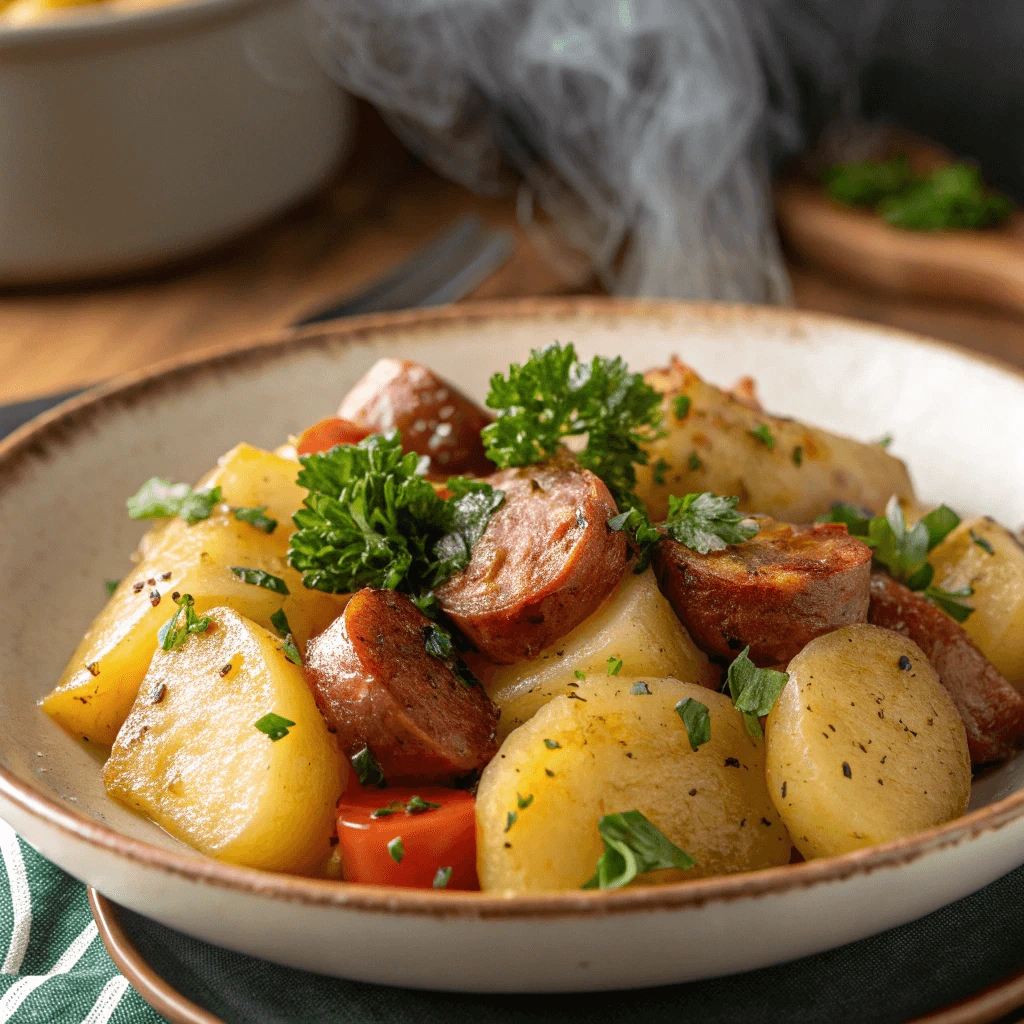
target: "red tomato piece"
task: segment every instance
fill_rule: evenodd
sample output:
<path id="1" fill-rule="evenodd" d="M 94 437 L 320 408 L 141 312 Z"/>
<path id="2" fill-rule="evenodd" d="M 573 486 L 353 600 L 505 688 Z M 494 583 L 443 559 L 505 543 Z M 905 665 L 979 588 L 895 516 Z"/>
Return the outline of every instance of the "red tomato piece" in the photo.
<path id="1" fill-rule="evenodd" d="M 371 432 L 347 420 L 336 417 L 328 417 L 311 426 L 304 431 L 297 442 L 296 449 L 298 455 L 303 455 L 327 451 L 333 447 L 344 444 L 355 444 L 364 439 Z"/>
<path id="2" fill-rule="evenodd" d="M 479 889 L 476 868 L 475 801 L 471 793 L 434 785 L 364 789 L 354 782 L 339 801 L 337 809 L 337 831 L 343 878 L 347 881 L 407 887 L 433 888 L 440 871 L 442 880 L 451 868 L 445 889 Z M 421 805 L 415 798 L 441 807 L 416 810 Z M 378 811 L 391 811 L 377 817 L 372 816 Z"/>

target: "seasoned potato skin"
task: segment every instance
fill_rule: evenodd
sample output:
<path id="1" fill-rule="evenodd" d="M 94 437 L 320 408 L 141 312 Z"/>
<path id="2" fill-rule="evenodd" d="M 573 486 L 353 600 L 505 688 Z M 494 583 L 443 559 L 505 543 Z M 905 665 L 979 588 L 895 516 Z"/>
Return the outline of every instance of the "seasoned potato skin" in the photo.
<path id="1" fill-rule="evenodd" d="M 1009 682 L 1019 689 L 1024 688 L 1024 549 L 1014 535 L 989 517 L 977 517 L 963 522 L 931 552 L 929 559 L 935 569 L 934 584 L 950 591 L 970 586 L 974 592 L 967 602 L 976 610 L 963 624 L 964 629 L 984 655 Z"/>
<path id="2" fill-rule="evenodd" d="M 703 555 L 668 537 L 659 543 L 654 559 L 659 585 L 696 644 L 708 654 L 730 658 L 748 645 L 751 661 L 763 667 L 788 663 L 809 641 L 840 626 L 867 621 L 871 552 L 863 542 L 850 536 L 842 524 L 793 526 L 766 519 L 760 521 L 760 532 L 750 541 Z"/>
<path id="3" fill-rule="evenodd" d="M 878 571 L 872 575 L 869 621 L 907 636 L 923 650 L 955 703 L 966 728 L 972 763 L 983 764 L 1003 759 L 1010 755 L 1024 733 L 1024 699 L 977 648 L 963 627 L 921 594 L 913 592 L 884 573 Z"/>
<path id="4" fill-rule="evenodd" d="M 482 776 L 477 797 L 478 872 L 482 889 L 521 892 L 578 888 L 592 876 L 603 846 L 596 827 L 601 815 L 638 809 L 671 840 L 698 860 L 690 871 L 665 870 L 639 876 L 640 885 L 751 870 L 789 863 L 790 839 L 773 807 L 765 786 L 763 744 L 747 735 L 742 719 L 725 695 L 675 680 L 644 679 L 651 694 L 630 694 L 634 676 L 581 682 L 576 698 L 557 696 L 524 725 L 510 734 Z M 675 705 L 688 696 L 707 705 L 711 719 L 711 741 L 692 751 Z M 510 811 L 517 816 L 509 827 Z"/>
<path id="5" fill-rule="evenodd" d="M 650 370 L 644 379 L 663 395 L 662 408 L 667 436 L 648 444 L 649 463 L 638 468 L 637 491 L 655 521 L 667 517 L 669 495 L 706 491 L 739 497 L 740 510 L 761 513 L 792 523 L 809 522 L 827 511 L 835 501 L 846 501 L 881 513 L 891 495 L 910 500 L 914 495 L 905 465 L 877 444 L 864 444 L 817 428 L 760 412 L 741 389 L 742 400 L 704 381 L 677 358 L 668 368 Z M 674 402 L 680 395 L 691 399 L 685 418 L 675 419 Z M 775 445 L 771 449 L 751 432 L 767 426 Z M 659 462 L 669 466 L 659 474 L 660 484 L 653 477 Z"/>
<path id="6" fill-rule="evenodd" d="M 284 656 L 281 639 L 227 607 L 217 607 L 209 611 L 214 624 L 208 632 L 191 637 L 177 651 L 157 652 L 129 717 L 119 733 L 103 772 L 109 796 L 147 815 L 173 835 L 212 857 L 257 868 L 312 874 L 327 860 L 335 807 L 349 772 L 314 702 L 301 669 Z M 274 742 L 253 724 L 271 712 L 295 723 L 284 737 Z"/>
<path id="7" fill-rule="evenodd" d="M 40 702 L 43 708 L 68 734 L 110 746 L 130 710 L 157 646 L 157 631 L 174 613 L 173 594 L 191 593 L 199 614 L 223 603 L 267 627 L 271 616 L 283 607 L 300 649 L 344 610 L 348 595 L 330 595 L 302 587 L 301 575 L 285 563 L 292 516 L 306 492 L 294 482 L 298 468 L 294 461 L 242 444 L 221 458 L 219 466 L 202 481 L 201 487 L 222 486 L 224 502 L 209 519 L 190 525 L 177 517 L 157 524 L 142 545 L 143 560 L 127 574 L 77 647 L 55 689 Z M 258 568 L 283 578 L 291 591 L 287 597 L 241 581 L 231 573 L 230 566 Z M 268 506 L 267 514 L 279 520 L 273 535 L 236 520 L 226 506 L 241 507 Z"/>
<path id="8" fill-rule="evenodd" d="M 670 677 L 717 689 L 721 673 L 692 641 L 657 586 L 650 567 L 641 574 L 628 573 L 613 594 L 586 620 L 534 659 L 503 667 L 481 659 L 472 661 L 472 667 L 501 711 L 497 732 L 500 740 L 532 717 L 548 701 L 561 694 L 567 694 L 581 685 L 576 672 L 595 679 L 609 676 L 609 659 L 622 660 L 621 674 L 642 677 Z"/>
<path id="9" fill-rule="evenodd" d="M 964 727 L 951 698 L 920 648 L 906 637 L 870 624 L 847 626 L 812 641 L 789 665 L 790 678 L 766 722 L 768 790 L 800 853 L 807 859 L 837 855 L 915 833 L 963 815 L 970 796 L 971 770 Z"/>

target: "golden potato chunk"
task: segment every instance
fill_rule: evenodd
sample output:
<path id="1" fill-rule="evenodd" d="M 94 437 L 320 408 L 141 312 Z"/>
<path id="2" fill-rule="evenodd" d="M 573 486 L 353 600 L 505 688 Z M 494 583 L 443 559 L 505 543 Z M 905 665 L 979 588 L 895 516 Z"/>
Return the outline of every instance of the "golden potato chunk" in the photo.
<path id="1" fill-rule="evenodd" d="M 603 815 L 638 809 L 676 845 L 697 859 L 697 866 L 685 872 L 671 869 L 640 876 L 638 882 L 656 883 L 757 869 L 788 863 L 791 849 L 789 837 L 772 805 L 765 786 L 763 744 L 747 735 L 742 717 L 723 694 L 673 679 L 645 679 L 642 693 L 630 692 L 638 680 L 634 676 L 582 682 L 574 697 L 557 696 L 505 740 L 499 752 L 483 772 L 477 795 L 478 873 L 482 889 L 522 892 L 578 888 L 591 878 L 604 847 L 596 826 Z M 711 740 L 693 751 L 675 705 L 687 697 L 702 702 L 710 712 Z"/>
<path id="2" fill-rule="evenodd" d="M 664 395 L 662 406 L 666 436 L 647 445 L 649 464 L 638 468 L 637 492 L 656 521 L 667 516 L 669 496 L 702 491 L 738 496 L 740 510 L 763 513 L 788 522 L 809 522 L 841 500 L 881 512 L 892 495 L 908 500 L 914 495 L 905 465 L 878 444 L 863 443 L 794 421 L 770 415 L 702 380 L 693 370 L 675 358 L 669 368 L 649 371 L 644 379 Z"/>
<path id="3" fill-rule="evenodd" d="M 970 797 L 971 771 L 965 729 L 952 700 L 920 648 L 907 638 L 876 626 L 861 624 L 844 627 L 810 642 L 789 664 L 790 679 L 766 722 L 768 789 L 798 851 L 806 858 L 833 856 L 915 833 L 963 815 Z"/>
<path id="4" fill-rule="evenodd" d="M 687 682 L 716 682 L 718 673 L 695 645 L 659 589 L 650 567 L 641 574 L 628 574 L 608 599 L 586 620 L 534 659 L 507 666 L 474 663 L 492 700 L 501 710 L 498 732 L 499 740 L 532 717 L 545 703 L 579 685 L 578 672 L 589 679 L 609 676 L 609 660 L 623 662 L 620 671 L 632 676 L 672 677 Z"/>
<path id="5" fill-rule="evenodd" d="M 214 623 L 208 632 L 190 636 L 178 650 L 157 652 L 131 712 L 118 735 L 103 774 L 109 796 L 145 814 L 171 834 L 208 855 L 252 867 L 301 873 L 315 870 L 328 856 L 335 807 L 348 771 L 315 703 L 301 668 L 286 658 L 280 639 L 227 607 L 216 607 L 208 612 Z M 255 727 L 269 713 L 291 722 L 284 736 Z"/>
<path id="6" fill-rule="evenodd" d="M 935 569 L 934 583 L 943 589 L 954 590 L 970 586 L 975 592 L 964 601 L 976 610 L 961 624 L 979 649 L 1006 679 L 1019 688 L 1024 688 L 1024 549 L 1012 534 L 989 517 L 977 517 L 963 522 L 932 551 L 929 558 Z"/>
<path id="7" fill-rule="evenodd" d="M 191 525 L 178 517 L 156 526 L 143 546 L 145 557 L 124 579 L 79 644 L 55 689 L 41 701 L 43 709 L 71 735 L 110 745 L 130 709 L 157 646 L 157 631 L 175 612 L 173 593 L 192 594 L 199 613 L 223 603 L 269 628 L 271 616 L 283 608 L 301 651 L 310 637 L 322 631 L 342 611 L 347 598 L 304 588 L 299 574 L 285 563 L 292 514 L 305 491 L 294 483 L 295 464 L 243 444 L 226 455 L 202 486 L 222 486 L 225 502 L 207 519 Z M 240 581 L 230 570 L 231 565 L 261 569 L 284 580 L 290 592 L 288 596 Z M 267 504 L 267 514 L 280 521 L 272 535 L 236 519 L 229 507 L 254 507 Z"/>

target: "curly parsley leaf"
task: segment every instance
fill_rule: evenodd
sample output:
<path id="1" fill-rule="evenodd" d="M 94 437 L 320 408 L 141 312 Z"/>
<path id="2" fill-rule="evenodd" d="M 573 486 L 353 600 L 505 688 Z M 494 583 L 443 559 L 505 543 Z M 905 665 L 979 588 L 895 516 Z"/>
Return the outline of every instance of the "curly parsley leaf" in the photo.
<path id="1" fill-rule="evenodd" d="M 709 742 L 711 735 L 711 727 L 709 710 L 705 704 L 693 698 L 686 698 L 675 704 L 675 710 L 685 726 L 691 750 L 695 752 L 703 744 Z"/>
<path id="2" fill-rule="evenodd" d="M 184 594 L 174 600 L 178 606 L 170 620 L 158 631 L 157 638 L 160 648 L 165 651 L 172 651 L 182 646 L 190 636 L 205 632 L 209 629 L 212 620 L 209 616 L 199 617 L 195 611 L 193 597 L 189 594 Z"/>
<path id="3" fill-rule="evenodd" d="M 760 530 L 757 522 L 737 512 L 736 507 L 739 501 L 738 497 L 720 497 L 710 492 L 686 494 L 683 498 L 669 496 L 669 513 L 665 526 L 667 534 L 679 542 L 701 554 L 722 550 L 728 545 L 742 543 L 754 537 Z"/>
<path id="4" fill-rule="evenodd" d="M 303 573 L 303 583 L 309 588 L 332 592 L 351 592 L 367 586 L 399 590 L 418 598 L 429 608 L 431 590 L 467 564 L 473 543 L 481 536 L 491 515 L 504 500 L 504 494 L 484 482 L 454 478 L 448 481 L 449 499 L 441 498 L 424 476 L 428 462 L 413 453 L 403 455 L 400 434 L 372 434 L 357 445 L 341 445 L 323 453 L 302 456 L 298 483 L 309 491 L 303 506 L 293 517 L 297 528 L 291 539 L 288 562 Z"/>
<path id="5" fill-rule="evenodd" d="M 494 374 L 486 404 L 497 412 L 497 419 L 482 430 L 487 456 L 501 468 L 534 464 L 554 454 L 566 437 L 587 435 L 586 445 L 577 454 L 577 461 L 603 480 L 621 510 L 637 506 L 635 464 L 646 464 L 649 457 L 641 445 L 661 436 L 660 394 L 644 382 L 641 374 L 631 373 L 621 358 L 594 357 L 589 363 L 579 360 L 573 345 L 556 344 L 534 351 L 524 364 L 512 364 L 507 375 Z"/>
<path id="6" fill-rule="evenodd" d="M 981 228 L 1000 223 L 1012 213 L 1015 205 L 1004 196 L 989 192 L 985 187 L 978 169 L 970 164 L 957 163 L 937 169 L 926 177 L 917 181 L 904 190 L 882 200 L 878 206 L 878 211 L 888 223 L 899 228 L 928 231 Z"/>
<path id="7" fill-rule="evenodd" d="M 134 520 L 164 518 L 179 516 L 191 525 L 210 517 L 215 506 L 222 501 L 221 487 L 204 490 L 193 490 L 188 484 L 171 482 L 159 477 L 151 477 L 136 494 L 127 499 L 126 504 L 130 518 Z"/>
<path id="8" fill-rule="evenodd" d="M 735 707 L 743 714 L 745 726 L 752 737 L 759 739 L 764 736 L 759 719 L 769 714 L 789 679 L 788 673 L 756 667 L 749 657 L 748 645 L 731 664 L 728 670 L 727 685 Z"/>
<path id="9" fill-rule="evenodd" d="M 620 813 L 601 816 L 598 823 L 598 831 L 604 843 L 604 851 L 598 859 L 594 876 L 584 884 L 583 889 L 597 889 L 619 888 L 632 882 L 638 875 L 657 870 L 671 868 L 689 870 L 697 864 L 696 860 L 673 843 L 637 809 Z"/>

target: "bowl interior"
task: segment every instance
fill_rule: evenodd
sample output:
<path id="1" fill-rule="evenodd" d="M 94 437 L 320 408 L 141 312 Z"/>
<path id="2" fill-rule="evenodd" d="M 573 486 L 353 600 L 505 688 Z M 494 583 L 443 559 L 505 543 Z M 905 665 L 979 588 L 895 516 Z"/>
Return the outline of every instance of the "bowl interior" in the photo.
<path id="1" fill-rule="evenodd" d="M 103 580 L 121 577 L 144 527 L 128 519 L 123 502 L 151 474 L 192 481 L 241 439 L 271 449 L 302 427 L 334 411 L 346 390 L 381 355 L 407 356 L 434 368 L 477 399 L 485 395 L 490 374 L 554 339 L 574 343 L 582 354 L 622 354 L 634 370 L 659 365 L 675 352 L 714 383 L 729 385 L 743 373 L 755 376 L 765 407 L 868 441 L 892 432 L 894 452 L 908 461 L 919 497 L 945 501 L 962 513 L 987 512 L 1014 529 L 1024 520 L 1024 379 L 1002 368 L 898 332 L 787 311 L 669 304 L 617 304 L 598 301 L 485 306 L 370 319 L 282 343 L 180 367 L 112 390 L 0 445 L 0 602 L 0 714 L 5 725 L 0 764 L 30 786 L 66 806 L 126 834 L 166 848 L 185 849 L 156 826 L 114 804 L 104 794 L 99 768 L 103 757 L 65 736 L 35 704 L 54 684 L 79 639 L 104 602 Z M 1024 787 L 1024 758 L 977 781 L 971 807 L 982 806 Z"/>

